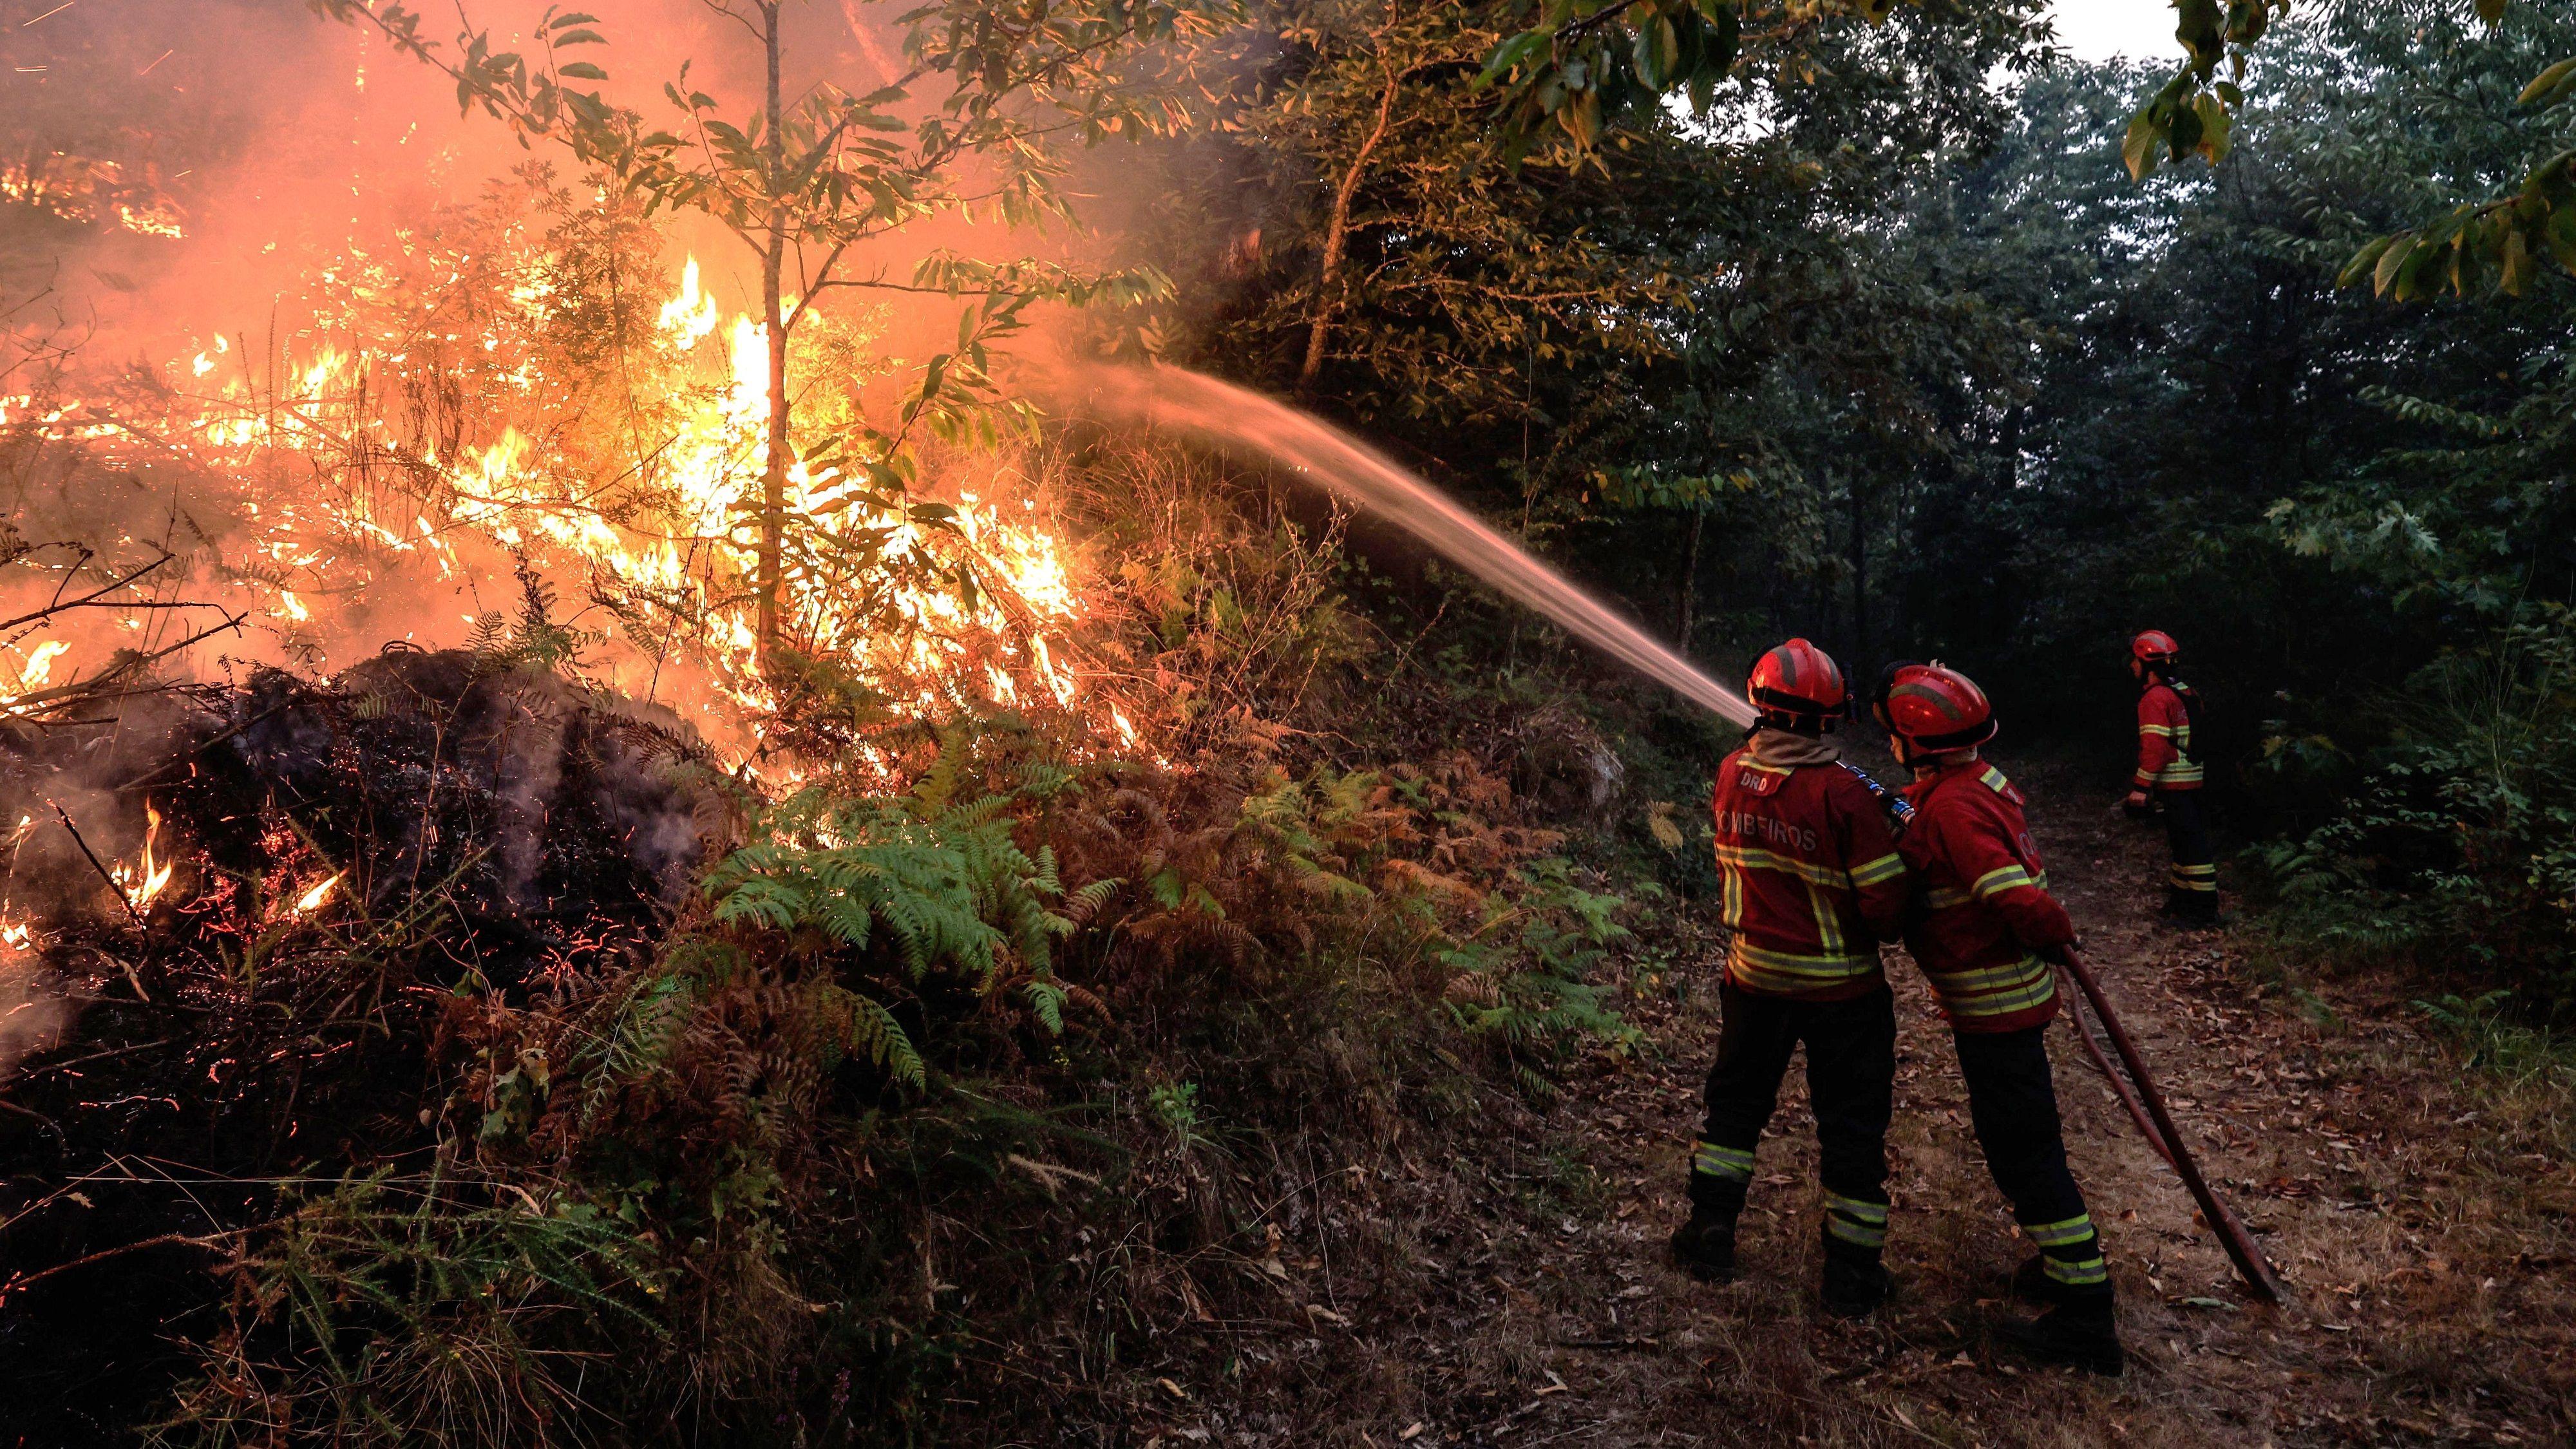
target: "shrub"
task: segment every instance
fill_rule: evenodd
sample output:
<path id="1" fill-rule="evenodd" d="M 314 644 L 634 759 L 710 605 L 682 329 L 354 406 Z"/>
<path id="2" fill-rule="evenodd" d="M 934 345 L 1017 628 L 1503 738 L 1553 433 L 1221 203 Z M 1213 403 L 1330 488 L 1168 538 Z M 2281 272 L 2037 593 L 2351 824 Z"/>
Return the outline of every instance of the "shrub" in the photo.
<path id="1" fill-rule="evenodd" d="M 2266 856 L 2297 930 L 2338 954 L 2374 956 L 2464 973 L 2513 991 L 2533 1007 L 2561 1017 L 2576 1009 L 2576 618 L 2549 606 L 2503 630 L 2488 647 L 2442 660 L 2411 680 L 2399 705 L 2400 737 L 2378 755 L 2339 815 L 2296 842 L 2272 847 Z"/>

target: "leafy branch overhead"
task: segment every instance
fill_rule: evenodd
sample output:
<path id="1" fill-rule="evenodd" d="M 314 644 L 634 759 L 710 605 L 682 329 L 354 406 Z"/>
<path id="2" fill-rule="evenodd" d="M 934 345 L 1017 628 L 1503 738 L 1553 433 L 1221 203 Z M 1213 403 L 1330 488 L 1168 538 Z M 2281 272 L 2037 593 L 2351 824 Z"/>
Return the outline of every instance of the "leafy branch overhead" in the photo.
<path id="1" fill-rule="evenodd" d="M 2532 280 L 2544 254 L 2576 274 L 2576 156 L 2576 149 L 2560 148 L 2529 173 L 2520 189 L 2510 196 L 2460 205 L 2429 223 L 2372 240 L 2344 265 L 2338 283 L 2349 287 L 2367 279 L 2377 295 L 2400 301 L 2418 300 L 2444 290 L 2463 296 L 2491 289 L 2518 296 Z M 2292 6 L 2285 0 L 2174 0 L 2180 18 L 2176 36 L 2189 56 L 2185 67 L 2134 114 L 2123 142 L 2123 161 L 2141 180 L 2162 162 L 2199 154 L 2214 164 L 2225 159 L 2242 105 L 2247 52 Z M 2551 64 L 2522 91 L 2517 104 L 2542 112 L 2576 95 L 2576 58 Z M 2473 0 L 2476 15 L 2491 28 L 2503 24 L 2510 0 Z"/>
<path id="2" fill-rule="evenodd" d="M 2375 294 L 2402 302 L 2427 298 L 2445 289 L 2461 296 L 2492 290 L 2519 296 L 2534 279 L 2544 254 L 2571 274 L 2576 274 L 2576 146 L 2563 142 L 2526 176 L 2517 192 L 2484 202 L 2468 203 L 2425 225 L 2374 240 L 2355 255 L 2342 270 L 2338 285 L 2353 286 L 2367 279 Z M 2576 98 L 2576 57 L 2550 64 L 2522 90 L 2516 104 L 2534 113 L 2550 111 Z M 2501 17 L 2505 0 L 2479 0 L 2480 14 L 2493 20 Z"/>
<path id="3" fill-rule="evenodd" d="M 1883 23 L 1893 0 L 1830 0 L 1771 12 L 1760 0 L 1541 0 L 1536 23 L 1496 44 L 1477 83 L 1499 97 L 1494 132 L 1505 154 L 1516 161 L 1550 138 L 1578 156 L 1590 151 L 1623 114 L 1681 92 L 1704 114 L 1718 85 L 1758 44 L 1755 34 L 1775 25 L 1812 24 L 1835 13 Z M 2522 293 L 2545 257 L 2576 274 L 2576 146 L 2555 148 L 2512 195 L 2461 205 L 2435 221 L 2371 241 L 2341 271 L 2342 285 L 2368 280 L 2377 294 L 2408 302 L 2444 291 Z M 2235 143 L 2249 52 L 2293 9 L 2293 0 L 2172 0 L 2185 65 L 2133 113 L 2123 139 L 2122 161 L 2141 181 L 2161 165 L 2196 156 L 2222 163 Z M 2546 67 L 2522 92 L 2519 103 L 2537 113 L 2576 99 L 2576 57 Z M 2471 0 L 2478 17 L 2491 27 L 2503 24 L 2510 0 Z"/>
<path id="4" fill-rule="evenodd" d="M 2231 149 L 2236 114 L 2242 107 L 2247 52 L 2291 6 L 2286 0 L 2174 0 L 2178 16 L 2176 38 L 2188 56 L 2184 67 L 2134 114 L 2123 141 L 2122 158 L 2132 175 L 2141 180 L 2165 160 L 2178 162 L 2196 153 L 2216 165 Z M 2217 77 L 2222 63 L 2228 71 L 2226 78 Z"/>
<path id="5" fill-rule="evenodd" d="M 1762 39 L 1782 37 L 1832 15 L 1857 15 L 1875 25 L 1885 20 L 1897 0 L 1787 0 L 1540 0 L 1535 24 L 1497 43 L 1475 84 L 1498 93 L 1497 132 L 1506 155 L 1517 161 L 1555 134 L 1578 155 L 1588 151 L 1621 116 L 1676 92 L 1686 94 L 1696 114 L 1707 114 L 1717 86 Z"/>

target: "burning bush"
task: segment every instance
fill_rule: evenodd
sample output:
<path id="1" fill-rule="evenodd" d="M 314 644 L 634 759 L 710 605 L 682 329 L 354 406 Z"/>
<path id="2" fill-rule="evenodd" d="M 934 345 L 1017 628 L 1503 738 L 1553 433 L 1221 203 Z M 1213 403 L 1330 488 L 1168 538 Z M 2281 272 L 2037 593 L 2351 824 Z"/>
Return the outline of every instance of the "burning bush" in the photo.
<path id="1" fill-rule="evenodd" d="M 1093 592 L 1096 651 L 1151 753 L 1106 754 L 1079 718 L 1042 708 L 907 724 L 861 695 L 775 724 L 805 743 L 810 784 L 772 800 L 731 778 L 673 716 L 574 681 L 570 640 L 537 583 L 477 651 L 392 650 L 321 683 L 263 670 L 235 688 L 132 691 L 70 730 L 30 731 L 8 771 L 20 797 L 60 801 L 107 867 L 92 869 L 60 821 L 21 840 L 22 867 L 60 883 L 41 951 L 86 1017 L 11 1093 L 30 1115 L 0 1119 L 17 1184 L 0 1330 L 25 1345 L 73 1294 L 116 1306 L 27 1360 L 81 1432 L 159 1413 L 188 1441 L 564 1442 L 654 1423 L 855 1442 L 948 1423 L 1047 1425 L 1102 1412 L 1041 1369 L 1026 1393 L 956 1395 L 993 1372 L 997 1336 L 1038 1354 L 1093 1351 L 1087 1304 L 1192 1314 L 1243 1290 L 1227 1264 L 1274 1182 L 1229 1145 L 1256 1129 L 1381 1144 L 1479 1090 L 1449 1062 L 1489 1065 L 1536 1092 L 1571 1042 L 1620 1029 L 1592 975 L 1623 908 L 1567 863 L 1511 785 L 1518 747 L 1498 728 L 1486 753 L 1442 743 L 1470 703 L 1405 700 L 1386 718 L 1430 721 L 1418 760 L 1337 761 L 1339 730 L 1382 696 L 1348 688 L 1368 627 L 1342 603 L 1337 533 L 1293 524 L 1262 491 L 1180 453 L 1091 442 L 1054 482 L 1086 509 L 1112 584 Z M 1060 1243 L 1079 1231 L 1127 1233 L 1148 1246 L 1100 1281 L 1065 1282 Z M 147 803 L 164 894 L 142 902 L 109 879 L 138 860 Z M 109 1358 L 138 1368 L 108 1391 L 79 1370 Z"/>

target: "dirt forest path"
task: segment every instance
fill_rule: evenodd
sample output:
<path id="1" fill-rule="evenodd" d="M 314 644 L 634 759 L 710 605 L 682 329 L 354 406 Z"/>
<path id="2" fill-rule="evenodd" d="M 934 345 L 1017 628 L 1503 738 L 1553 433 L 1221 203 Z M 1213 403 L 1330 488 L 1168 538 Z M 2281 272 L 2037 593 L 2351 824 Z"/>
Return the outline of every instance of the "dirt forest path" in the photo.
<path id="1" fill-rule="evenodd" d="M 1562 1103 L 1445 1165 L 1421 1162 L 1324 1212 L 1320 1243 L 1372 1241 L 1379 1269 L 1345 1246 L 1339 1284 L 1317 1280 L 1318 1257 L 1271 1259 L 1284 1298 L 1304 1301 L 1310 1338 L 1249 1353 L 1268 1365 L 1243 1380 L 1227 1416 L 1173 1415 L 1167 1442 L 1553 1446 L 1736 1444 L 2538 1444 L 2576 1441 L 2576 1335 L 2566 1234 L 2576 1203 L 2563 1099 L 2461 1069 L 2389 981 L 2301 988 L 2270 978 L 2228 932 L 2175 932 L 2153 923 L 2162 869 L 2160 833 L 2122 821 L 2101 790 L 2064 771 L 2006 759 L 2035 799 L 2034 828 L 2098 970 L 2219 1188 L 2253 1227 L 2297 1295 L 2283 1310 L 2250 1299 L 2170 1169 L 2150 1150 L 2063 1024 L 2050 1035 L 2074 1168 L 2107 1244 L 2132 1368 L 2116 1382 L 2022 1365 L 1994 1342 L 2022 1244 L 1971 1137 L 1950 1043 L 1911 964 L 1891 956 L 1901 1028 L 1889 1263 L 1900 1285 L 1891 1308 L 1857 1326 L 1828 1319 L 1815 1301 L 1818 1211 L 1811 1120 L 1798 1067 L 1762 1149 L 1734 1285 L 1702 1286 L 1666 1265 L 1661 1240 L 1684 1213 L 1680 1175 L 1717 1029 L 1710 953 L 1677 966 L 1690 990 L 1648 993 L 1628 1010 L 1652 1044 L 1634 1059 L 1603 1058 L 1575 1074 Z"/>

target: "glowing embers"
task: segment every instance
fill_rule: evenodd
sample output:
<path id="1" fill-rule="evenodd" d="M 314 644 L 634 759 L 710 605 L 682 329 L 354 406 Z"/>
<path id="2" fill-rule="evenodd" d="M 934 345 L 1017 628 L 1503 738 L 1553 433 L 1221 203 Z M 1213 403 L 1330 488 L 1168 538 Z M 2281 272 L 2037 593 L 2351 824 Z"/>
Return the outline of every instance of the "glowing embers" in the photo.
<path id="1" fill-rule="evenodd" d="M 336 873 L 319 882 L 301 894 L 290 908 L 290 915 L 301 917 L 320 909 L 331 898 L 342 879 L 342 875 Z"/>

